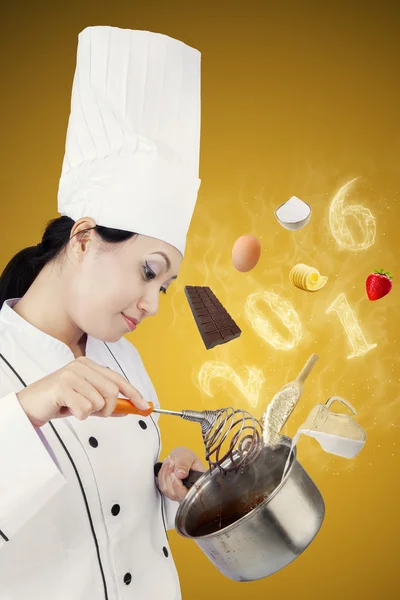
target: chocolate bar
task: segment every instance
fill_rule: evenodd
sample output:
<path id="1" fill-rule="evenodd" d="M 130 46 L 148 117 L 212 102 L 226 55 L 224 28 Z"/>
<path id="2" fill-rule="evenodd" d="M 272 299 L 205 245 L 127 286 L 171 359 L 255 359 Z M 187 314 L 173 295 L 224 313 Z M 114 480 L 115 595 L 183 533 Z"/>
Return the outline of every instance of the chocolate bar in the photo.
<path id="1" fill-rule="evenodd" d="M 211 349 L 217 345 L 225 343 L 239 337 L 241 333 L 240 329 L 222 304 L 216 297 L 209 287 L 201 286 L 185 286 L 185 292 L 196 323 L 204 343 L 207 349 Z"/>

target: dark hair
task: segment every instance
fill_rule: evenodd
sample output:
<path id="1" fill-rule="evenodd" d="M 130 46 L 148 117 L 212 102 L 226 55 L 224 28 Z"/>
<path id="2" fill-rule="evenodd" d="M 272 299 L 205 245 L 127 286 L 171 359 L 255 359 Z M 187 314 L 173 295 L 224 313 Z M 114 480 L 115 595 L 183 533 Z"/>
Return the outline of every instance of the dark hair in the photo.
<path id="1" fill-rule="evenodd" d="M 47 263 L 58 258 L 70 239 L 70 235 L 74 222 L 70 217 L 62 216 L 49 222 L 44 232 L 41 243 L 36 246 L 27 247 L 16 254 L 6 266 L 0 278 L 0 309 L 6 299 L 21 298 L 27 291 L 42 269 Z M 127 240 L 137 234 L 131 232 L 99 226 L 92 227 L 104 242 L 111 243 L 119 243 Z"/>

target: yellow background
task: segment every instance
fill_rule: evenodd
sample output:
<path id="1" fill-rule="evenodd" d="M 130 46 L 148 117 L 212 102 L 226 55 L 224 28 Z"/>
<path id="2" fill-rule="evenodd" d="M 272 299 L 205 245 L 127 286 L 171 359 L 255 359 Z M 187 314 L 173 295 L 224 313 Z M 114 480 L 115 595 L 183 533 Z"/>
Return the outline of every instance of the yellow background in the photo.
<path id="1" fill-rule="evenodd" d="M 39 242 L 44 223 L 56 214 L 56 193 L 63 155 L 78 32 L 88 25 L 108 25 L 157 31 L 180 39 L 202 51 L 202 104 L 201 189 L 190 232 L 188 249 L 177 284 L 161 301 L 160 314 L 141 326 L 130 339 L 138 346 L 164 407 L 171 409 L 217 407 L 229 404 L 249 409 L 258 417 L 279 387 L 295 377 L 312 351 L 321 357 L 306 385 L 305 393 L 286 431 L 292 436 L 313 405 L 339 393 L 357 407 L 359 421 L 367 432 L 367 446 L 352 462 L 325 454 L 315 441 L 306 438 L 299 443 L 299 458 L 324 495 L 327 512 L 321 532 L 302 556 L 282 571 L 260 582 L 241 584 L 224 578 L 193 543 L 173 532 L 169 535 L 185 599 L 296 596 L 309 599 L 398 598 L 399 476 L 400 464 L 400 362 L 399 345 L 400 257 L 398 236 L 400 218 L 399 135 L 399 10 L 396 2 L 319 2 L 135 1 L 72 0 L 52 2 L 14 2 L 2 9 L 1 180 L 1 265 L 20 248 Z M 279 351 L 258 336 L 245 316 L 244 305 L 249 293 L 270 290 L 291 302 L 302 322 L 303 335 L 295 349 Z M 209 285 L 243 329 L 240 339 L 206 352 L 185 299 L 183 285 Z M 367 206 L 376 220 L 375 245 L 359 253 L 340 249 L 331 233 L 328 217 L 330 202 L 342 185 L 359 176 L 346 203 Z M 213 398 L 200 391 L 196 377 L 205 360 L 228 363 L 245 380 L 247 366 L 262 369 L 265 380 L 256 409 L 231 382 L 215 379 L 212 383 Z M 368 342 L 378 346 L 364 355 L 349 360 L 350 344 L 337 315 L 325 311 L 343 291 Z M 273 209 L 295 194 L 312 205 L 313 215 L 307 228 L 291 234 L 275 221 Z M 259 265 L 249 274 L 236 273 L 231 264 L 231 247 L 237 237 L 245 233 L 256 235 L 263 245 Z M 200 429 L 195 425 L 163 416 L 163 456 L 176 445 L 187 445 L 202 453 Z M 287 275 L 296 261 L 313 265 L 330 278 L 325 289 L 313 295 L 291 288 Z M 365 279 L 374 269 L 383 267 L 394 274 L 392 293 L 377 302 L 370 302 L 365 295 Z M 266 305 L 259 307 L 283 336 L 288 333 Z M 355 221 L 347 224 L 362 238 Z"/>

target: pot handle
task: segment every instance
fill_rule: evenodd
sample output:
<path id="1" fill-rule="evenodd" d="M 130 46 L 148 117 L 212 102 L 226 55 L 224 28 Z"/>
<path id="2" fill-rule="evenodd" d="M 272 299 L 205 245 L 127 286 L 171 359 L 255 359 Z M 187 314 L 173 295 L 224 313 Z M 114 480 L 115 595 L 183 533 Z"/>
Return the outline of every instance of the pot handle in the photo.
<path id="1" fill-rule="evenodd" d="M 187 489 L 190 489 L 198 480 L 198 479 L 205 473 L 194 470 L 190 470 L 189 474 L 186 478 L 182 480 L 182 482 Z M 158 477 L 158 474 L 161 468 L 163 463 L 159 462 L 155 464 L 154 469 L 154 473 L 155 477 Z"/>

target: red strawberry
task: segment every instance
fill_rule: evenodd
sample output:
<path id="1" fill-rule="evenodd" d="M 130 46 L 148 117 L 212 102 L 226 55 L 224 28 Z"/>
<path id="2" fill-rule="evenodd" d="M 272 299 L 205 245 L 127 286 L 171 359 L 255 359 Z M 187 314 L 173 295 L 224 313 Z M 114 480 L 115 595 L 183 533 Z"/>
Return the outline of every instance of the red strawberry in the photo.
<path id="1" fill-rule="evenodd" d="M 374 269 L 374 274 L 370 274 L 367 278 L 366 283 L 366 289 L 368 297 L 372 301 L 382 298 L 390 292 L 392 288 L 392 277 L 389 272 L 385 272 L 381 269 L 378 271 Z"/>

